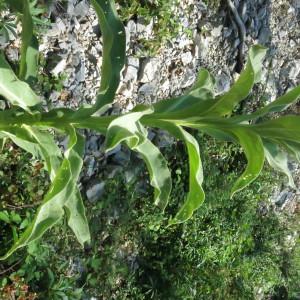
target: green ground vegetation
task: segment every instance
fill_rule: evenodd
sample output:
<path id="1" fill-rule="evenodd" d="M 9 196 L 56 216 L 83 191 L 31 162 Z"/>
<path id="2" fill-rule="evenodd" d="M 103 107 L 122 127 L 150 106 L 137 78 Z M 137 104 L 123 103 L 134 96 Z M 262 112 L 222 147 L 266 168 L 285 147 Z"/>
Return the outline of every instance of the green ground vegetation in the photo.
<path id="1" fill-rule="evenodd" d="M 119 4 L 119 8 L 118 12 L 122 20 L 126 22 L 131 19 L 135 19 L 139 18 L 139 21 L 147 25 L 153 20 L 153 37 L 148 38 L 140 38 L 136 41 L 139 45 L 140 48 L 137 55 L 146 56 L 155 56 L 167 41 L 177 36 L 180 31 L 183 30 L 177 14 L 175 13 L 174 8 L 179 5 L 179 0 L 162 0 L 152 1 L 148 0 L 144 1 L 133 0 L 117 0 L 116 3 Z"/>
<path id="2" fill-rule="evenodd" d="M 18 253 L 2 265 L 1 270 L 2 299 L 9 299 L 6 293 L 13 290 L 21 295 L 20 286 L 34 299 L 84 299 L 90 295 L 102 299 L 255 299 L 260 295 L 265 299 L 297 299 L 299 295 L 299 243 L 292 247 L 286 247 L 286 240 L 299 229 L 295 228 L 300 216 L 288 217 L 276 214 L 269 204 L 269 199 L 273 191 L 275 182 L 279 183 L 282 178 L 268 170 L 248 188 L 230 200 L 229 195 L 229 188 L 245 165 L 245 160 L 239 148 L 229 143 L 217 143 L 212 139 L 199 137 L 205 163 L 204 168 L 206 177 L 205 190 L 207 194 L 206 201 L 191 220 L 184 224 L 166 228 L 165 217 L 175 213 L 186 192 L 187 186 L 186 177 L 187 169 L 185 153 L 183 145 L 171 146 L 164 149 L 164 153 L 169 159 L 173 173 L 174 190 L 172 196 L 172 205 L 164 215 L 152 205 L 151 191 L 144 179 L 145 168 L 138 162 L 139 158 L 133 156 L 125 171 L 121 171 L 112 178 L 106 180 L 105 191 L 101 199 L 92 204 L 86 203 L 93 240 L 91 247 L 82 251 L 64 224 L 60 228 L 56 226 L 44 237 Z M 34 204 L 40 196 L 30 202 L 26 195 L 33 192 L 38 196 L 46 189 L 48 180 L 43 172 L 23 152 L 8 145 L 1 157 L 1 172 L 11 176 L 1 176 L 1 194 L 6 195 L 5 202 L 14 206 L 6 207 L 8 223 L 3 217 L 0 222 L 1 239 L 12 240 L 13 235 L 26 226 L 34 211 L 34 205 L 26 210 L 12 209 L 25 203 Z M 14 195 L 13 201 L 8 197 L 9 193 Z"/>

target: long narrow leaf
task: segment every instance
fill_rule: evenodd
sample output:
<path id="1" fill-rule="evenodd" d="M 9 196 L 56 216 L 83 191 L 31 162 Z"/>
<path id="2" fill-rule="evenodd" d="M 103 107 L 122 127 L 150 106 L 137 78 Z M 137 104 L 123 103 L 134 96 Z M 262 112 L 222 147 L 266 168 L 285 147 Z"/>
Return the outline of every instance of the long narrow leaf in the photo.
<path id="1" fill-rule="evenodd" d="M 262 61 L 266 53 L 266 48 L 256 45 L 250 49 L 246 66 L 244 70 L 241 74 L 239 78 L 229 91 L 219 98 L 215 105 L 205 112 L 203 112 L 207 115 L 214 115 L 223 116 L 231 113 L 236 105 L 248 96 L 253 86 L 259 79 L 261 71 L 262 65 Z"/>
<path id="2" fill-rule="evenodd" d="M 236 136 L 244 151 L 248 162 L 246 169 L 240 177 L 236 182 L 232 188 L 231 197 L 237 192 L 243 189 L 258 177 L 263 167 L 264 163 L 264 150 L 261 138 L 257 134 L 250 130 L 243 128 L 237 128 L 231 131 Z"/>
<path id="3" fill-rule="evenodd" d="M 172 185 L 171 178 L 171 174 L 167 166 L 167 162 L 157 147 L 152 144 L 148 139 L 145 139 L 143 143 L 131 148 L 131 149 L 136 151 L 141 154 L 146 164 L 150 177 L 150 183 L 154 189 L 154 203 L 159 207 L 164 210 L 167 205 L 171 190 Z"/>
<path id="4" fill-rule="evenodd" d="M 175 224 L 184 222 L 191 218 L 195 210 L 197 210 L 203 203 L 205 199 L 205 194 L 202 187 L 203 179 L 203 171 L 198 142 L 196 140 L 193 136 L 179 126 L 172 126 L 169 132 L 179 139 L 184 141 L 186 145 L 188 153 L 189 161 L 189 191 L 186 199 L 183 205 L 178 212 L 175 217 L 171 220 L 169 224 Z"/>
<path id="5" fill-rule="evenodd" d="M 291 115 L 289 116 L 283 116 L 279 118 L 267 121 L 254 125 L 252 125 L 252 129 L 256 131 L 260 136 L 270 139 L 287 140 L 293 142 L 300 142 L 300 127 L 299 116 Z"/>
<path id="6" fill-rule="evenodd" d="M 161 128 L 167 131 L 177 139 L 182 140 L 185 144 L 188 152 L 189 162 L 189 191 L 184 203 L 174 218 L 170 220 L 169 225 L 181 223 L 186 221 L 191 218 L 195 210 L 197 210 L 203 203 L 205 198 L 205 194 L 202 187 L 203 179 L 203 171 L 199 147 L 198 143 L 194 137 L 181 127 L 169 122 L 158 120 L 154 120 L 153 126 Z"/>
<path id="7" fill-rule="evenodd" d="M 22 41 L 21 50 L 21 59 L 20 64 L 19 77 L 21 80 L 25 80 L 27 76 L 27 69 L 31 68 L 31 72 L 33 67 L 34 66 L 29 66 L 28 63 L 35 63 L 36 66 L 36 62 L 32 59 L 32 53 L 28 53 L 29 46 L 33 49 L 37 47 L 33 47 L 36 41 L 35 40 L 33 36 L 33 25 L 32 18 L 30 13 L 29 0 L 23 0 L 22 3 L 22 32 L 21 37 Z"/>
<path id="8" fill-rule="evenodd" d="M 184 95 L 179 97 L 161 101 L 153 105 L 155 113 L 163 114 L 168 113 L 175 113 L 183 110 L 183 113 L 186 117 L 188 113 L 187 113 L 186 109 L 193 109 L 193 115 L 197 114 L 197 112 L 201 113 L 211 107 L 214 103 L 214 87 L 215 81 L 213 77 L 209 73 L 206 69 L 201 69 L 198 75 L 198 79 L 192 88 Z"/>
<path id="9" fill-rule="evenodd" d="M 102 65 L 100 89 L 96 101 L 95 105 L 91 108 L 84 109 L 78 112 L 78 115 L 83 116 L 89 116 L 96 112 L 103 107 L 112 103 L 120 81 L 120 73 L 124 66 L 125 62 L 126 38 L 125 30 L 123 24 L 119 18 L 116 11 L 114 0 L 92 0 L 91 2 L 96 12 L 98 17 L 103 40 Z"/>
<path id="10" fill-rule="evenodd" d="M 80 192 L 78 188 L 76 188 L 73 197 L 72 195 L 66 203 L 65 203 L 64 207 L 66 211 L 68 226 L 71 228 L 80 244 L 83 246 L 86 242 L 89 243 L 91 238 L 88 223 L 85 212 L 85 208 L 83 202 Z"/>
<path id="11" fill-rule="evenodd" d="M 31 40 L 28 46 L 26 53 L 26 72 L 24 78 L 26 82 L 32 86 L 37 80 L 38 67 L 38 63 L 39 47 L 37 38 L 34 36 L 32 36 Z"/>
<path id="12" fill-rule="evenodd" d="M 241 122 L 255 119 L 259 117 L 261 117 L 269 113 L 281 112 L 287 108 L 298 100 L 300 96 L 300 86 L 298 86 L 289 91 L 289 92 L 278 98 L 264 107 L 251 114 L 238 116 L 232 118 L 232 121 L 237 123 Z"/>

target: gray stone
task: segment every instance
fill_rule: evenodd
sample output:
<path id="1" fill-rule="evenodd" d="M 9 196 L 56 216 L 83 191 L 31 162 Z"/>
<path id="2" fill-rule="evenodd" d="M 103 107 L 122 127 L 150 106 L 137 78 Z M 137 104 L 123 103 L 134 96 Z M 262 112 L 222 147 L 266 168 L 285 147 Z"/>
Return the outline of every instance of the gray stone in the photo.
<path id="1" fill-rule="evenodd" d="M 129 20 L 126 27 L 127 27 L 128 31 L 129 31 L 131 36 L 136 34 L 137 29 L 137 25 L 136 24 L 133 20 Z"/>
<path id="2" fill-rule="evenodd" d="M 124 78 L 124 81 L 136 81 L 138 77 L 139 63 L 139 59 L 134 57 L 128 57 L 128 59 L 126 71 Z"/>
<path id="3" fill-rule="evenodd" d="M 104 192 L 105 184 L 105 182 L 101 182 L 96 184 L 95 184 L 88 188 L 86 192 L 87 199 L 91 202 L 93 203 L 100 199 Z"/>
<path id="4" fill-rule="evenodd" d="M 106 154 L 106 158 L 107 157 L 114 155 L 118 152 L 121 151 L 121 146 L 120 144 L 118 145 L 113 149 L 107 152 L 106 152 L 105 156 Z"/>
<path id="5" fill-rule="evenodd" d="M 196 78 L 196 76 L 195 71 L 191 69 L 187 69 L 186 73 L 185 73 L 181 82 L 181 88 L 185 88 L 191 86 L 194 82 Z"/>
<path id="6" fill-rule="evenodd" d="M 262 7 L 258 12 L 258 18 L 261 20 L 265 19 L 267 14 L 267 10 L 266 6 Z"/>
<path id="7" fill-rule="evenodd" d="M 284 206 L 287 202 L 293 199 L 294 195 L 295 194 L 287 189 L 286 189 L 282 191 L 281 191 L 279 195 L 274 199 L 275 204 L 280 207 Z"/>
<path id="8" fill-rule="evenodd" d="M 96 162 L 94 157 L 92 155 L 90 158 L 89 156 L 87 167 L 86 173 L 87 177 L 91 177 L 95 172 L 95 166 Z"/>
<path id="9" fill-rule="evenodd" d="M 122 166 L 126 166 L 129 163 L 131 154 L 130 150 L 126 148 L 123 148 L 114 155 L 112 161 L 117 164 Z"/>
<path id="10" fill-rule="evenodd" d="M 143 18 L 138 18 L 137 23 L 137 33 L 142 34 L 144 39 L 145 37 L 146 39 L 150 37 L 153 31 L 153 27 L 154 23 L 152 18 L 148 24 Z"/>
<path id="11" fill-rule="evenodd" d="M 89 4 L 84 0 L 80 2 L 74 7 L 74 8 L 73 12 L 76 17 L 80 17 L 80 18 L 84 17 L 89 14 Z"/>
<path id="12" fill-rule="evenodd" d="M 146 96 L 150 96 L 156 93 L 157 89 L 156 85 L 149 83 L 145 83 L 147 84 L 144 84 L 139 88 L 138 93 L 143 95 Z"/>
<path id="13" fill-rule="evenodd" d="M 56 23 L 57 29 L 59 33 L 64 33 L 66 30 L 66 26 L 63 20 L 59 18 L 56 20 Z"/>
<path id="14" fill-rule="evenodd" d="M 222 74 L 216 76 L 216 88 L 218 93 L 221 94 L 229 90 L 230 88 L 230 77 L 224 73 L 220 73 Z"/>
<path id="15" fill-rule="evenodd" d="M 91 151 L 95 151 L 99 149 L 99 136 L 94 135 L 92 136 L 91 137 L 87 139 L 86 144 L 86 148 Z"/>
<path id="16" fill-rule="evenodd" d="M 261 44 L 265 44 L 265 43 L 269 42 L 269 41 L 271 37 L 271 32 L 269 28 L 265 27 L 264 27 L 259 31 L 259 35 L 258 37 L 259 41 Z"/>
<path id="17" fill-rule="evenodd" d="M 75 79 L 79 82 L 84 82 L 85 80 L 85 65 L 84 60 L 81 60 L 80 64 L 76 67 Z"/>
<path id="18" fill-rule="evenodd" d="M 55 91 L 52 91 L 49 97 L 50 103 L 55 102 L 57 101 L 61 93 L 57 91 L 53 90 Z"/>

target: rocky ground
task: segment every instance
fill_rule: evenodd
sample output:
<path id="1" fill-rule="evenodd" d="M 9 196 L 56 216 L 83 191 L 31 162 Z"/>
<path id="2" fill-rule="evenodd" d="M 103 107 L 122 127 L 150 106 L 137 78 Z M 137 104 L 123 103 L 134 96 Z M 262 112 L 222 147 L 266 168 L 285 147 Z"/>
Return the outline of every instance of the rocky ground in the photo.
<path id="1" fill-rule="evenodd" d="M 222 1 L 220 5 L 210 6 L 199 0 L 184 0 L 174 7 L 173 13 L 181 24 L 181 29 L 178 35 L 163 45 L 158 53 L 152 57 L 145 56 L 137 42 L 140 38 L 155 38 L 154 26 L 155 18 L 149 24 L 139 18 L 126 21 L 127 49 L 127 62 L 122 74 L 122 80 L 114 106 L 115 111 L 126 111 L 131 109 L 138 103 L 150 103 L 182 93 L 194 83 L 199 69 L 205 67 L 216 77 L 218 93 L 228 90 L 242 68 L 248 50 L 251 45 L 259 43 L 269 48 L 262 79 L 264 83 L 257 85 L 249 106 L 249 110 L 254 109 L 258 99 L 262 97 L 270 102 L 300 82 L 300 0 L 238 0 Z M 93 102 L 100 83 L 100 75 L 102 46 L 100 38 L 101 34 L 95 13 L 86 0 L 69 0 L 66 6 L 57 1 L 50 7 L 51 29 L 45 31 L 39 48 L 46 60 L 45 71 L 57 76 L 65 74 L 62 92 L 52 91 L 48 99 L 56 106 L 78 107 L 83 104 Z M 92 201 L 101 195 L 105 184 L 99 182 L 99 173 L 108 158 L 102 154 L 103 138 L 88 132 L 87 137 L 85 167 L 82 179 L 88 200 Z M 289 206 L 292 211 L 296 209 L 300 194 L 285 187 L 279 187 L 273 201 L 280 207 Z M 126 150 L 119 148 L 108 155 L 114 166 L 109 176 L 113 176 L 115 169 L 124 166 L 130 159 L 130 153 Z M 11 61 L 18 58 L 15 48 L 6 48 Z M 170 142 L 161 137 L 161 143 Z M 291 200 L 289 205 L 287 200 Z"/>
<path id="2" fill-rule="evenodd" d="M 115 110 L 130 110 L 138 103 L 151 103 L 180 94 L 194 83 L 199 69 L 205 67 L 216 77 L 218 93 L 226 91 L 238 75 L 251 45 L 259 43 L 269 48 L 261 83 L 255 89 L 249 109 L 254 108 L 258 98 L 263 97 L 269 102 L 300 82 L 300 0 L 278 0 L 234 1 L 240 20 L 238 20 L 228 2 L 224 2 L 219 8 L 207 6 L 203 1 L 184 0 L 173 11 L 183 26 L 178 36 L 166 43 L 154 57 L 145 57 L 140 50 L 140 45 L 136 42 L 140 37 L 153 38 L 153 20 L 148 24 L 141 19 L 126 21 L 127 47 L 127 62 L 122 74 L 122 80 L 114 106 Z M 102 50 L 99 27 L 95 13 L 87 1 L 69 1 L 67 8 L 53 6 L 51 15 L 53 23 L 52 28 L 42 37 L 41 50 L 47 61 L 47 67 L 53 75 L 66 74 L 63 92 L 52 91 L 49 99 L 57 106 L 77 107 L 84 103 L 91 103 L 95 97 L 100 81 L 101 56 Z M 87 144 L 83 182 L 88 182 L 87 196 L 91 199 L 100 195 L 104 184 L 93 184 L 91 178 L 95 177 L 106 159 L 100 152 L 104 138 L 91 134 Z M 274 197 L 276 203 L 285 203 L 282 198 L 295 200 L 296 195 L 286 188 L 281 188 Z M 130 159 L 129 152 L 118 149 L 112 155 L 116 165 L 122 165 Z"/>

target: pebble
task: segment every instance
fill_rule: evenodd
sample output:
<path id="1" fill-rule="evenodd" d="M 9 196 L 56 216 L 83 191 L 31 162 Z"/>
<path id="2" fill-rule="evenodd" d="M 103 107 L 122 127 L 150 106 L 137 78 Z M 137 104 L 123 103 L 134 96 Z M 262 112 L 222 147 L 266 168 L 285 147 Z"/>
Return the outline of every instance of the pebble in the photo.
<path id="1" fill-rule="evenodd" d="M 86 194 L 88 200 L 93 203 L 100 199 L 104 193 L 105 187 L 105 182 L 101 182 L 93 185 L 87 189 Z"/>

